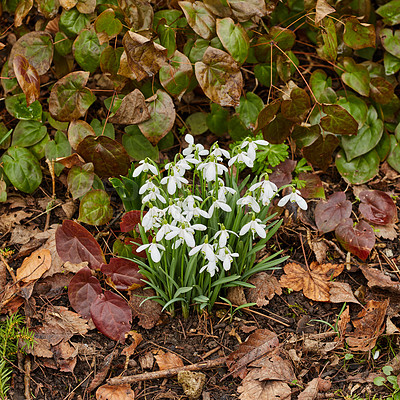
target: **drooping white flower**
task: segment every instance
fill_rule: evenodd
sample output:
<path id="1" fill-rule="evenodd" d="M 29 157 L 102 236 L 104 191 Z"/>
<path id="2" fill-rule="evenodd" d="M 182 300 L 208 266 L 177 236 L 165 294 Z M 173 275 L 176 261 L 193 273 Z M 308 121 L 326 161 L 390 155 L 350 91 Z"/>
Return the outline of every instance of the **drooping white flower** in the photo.
<path id="1" fill-rule="evenodd" d="M 196 246 L 190 250 L 189 255 L 190 256 L 192 256 L 200 251 L 205 257 L 209 262 L 215 262 L 216 260 L 216 255 L 214 252 L 214 245 L 209 244 L 206 240 L 203 244 Z"/>
<path id="2" fill-rule="evenodd" d="M 213 214 L 215 209 L 218 208 L 219 208 L 226 212 L 231 212 L 232 210 L 230 206 L 225 202 L 220 200 L 214 200 L 213 198 L 213 202 L 208 212 L 211 218 Z"/>
<path id="3" fill-rule="evenodd" d="M 226 150 L 219 147 L 217 143 L 214 143 L 211 148 L 210 156 L 211 155 L 212 155 L 218 158 L 222 157 L 222 156 L 226 158 L 226 159 L 230 159 L 230 153 Z"/>
<path id="4" fill-rule="evenodd" d="M 150 255 L 152 260 L 157 263 L 161 260 L 161 254 L 159 250 L 165 251 L 165 247 L 162 245 L 153 241 L 152 243 L 142 245 L 136 249 L 136 252 L 139 253 L 142 251 L 147 249 L 147 251 Z"/>
<path id="5" fill-rule="evenodd" d="M 227 241 L 229 238 L 230 234 L 233 234 L 237 236 L 238 238 L 238 234 L 230 230 L 227 230 L 222 224 L 221 230 L 220 230 L 213 236 L 212 240 L 215 240 L 219 238 L 219 247 L 222 248 L 226 247 Z"/>
<path id="6" fill-rule="evenodd" d="M 257 213 L 260 212 L 260 206 L 257 201 L 251 194 L 247 194 L 247 195 L 237 200 L 237 204 L 243 207 L 243 206 L 248 205 L 252 208 L 253 211 Z"/>
<path id="7" fill-rule="evenodd" d="M 246 138 L 242 143 L 240 147 L 242 149 L 244 149 L 247 145 L 248 147 L 247 152 L 247 156 L 254 161 L 256 158 L 256 150 L 259 149 L 257 145 L 268 146 L 269 144 L 270 143 L 264 140 L 253 140 L 249 138 Z"/>
<path id="8" fill-rule="evenodd" d="M 210 261 L 200 269 L 200 273 L 201 273 L 205 270 L 207 270 L 212 278 L 218 270 L 219 270 L 216 264 L 216 261 Z"/>
<path id="9" fill-rule="evenodd" d="M 230 270 L 232 262 L 233 262 L 233 257 L 239 257 L 239 253 L 233 253 L 226 247 L 220 249 L 217 255 L 217 258 L 223 263 L 223 267 L 225 271 L 226 271 Z"/>
<path id="10" fill-rule="evenodd" d="M 143 172 L 147 172 L 149 171 L 155 175 L 158 175 L 158 169 L 151 163 L 146 161 L 147 159 L 143 160 L 142 160 L 138 163 L 140 164 L 134 171 L 132 175 L 132 177 L 136 177 L 140 175 Z"/>
<path id="11" fill-rule="evenodd" d="M 227 167 L 214 161 L 207 161 L 209 162 L 204 162 L 197 165 L 198 170 L 203 170 L 203 175 L 207 182 L 214 181 L 217 179 L 217 175 L 221 175 L 225 172 L 228 171 Z"/>
<path id="12" fill-rule="evenodd" d="M 199 207 L 193 207 L 187 209 L 182 213 L 188 221 L 191 221 L 192 218 L 195 217 L 197 218 L 201 216 L 208 219 L 210 216 L 207 212 L 203 210 Z"/>
<path id="13" fill-rule="evenodd" d="M 299 190 L 296 190 L 291 193 L 285 196 L 278 202 L 278 206 L 281 207 L 285 206 L 289 201 L 293 203 L 297 203 L 300 208 L 304 210 L 307 210 L 308 206 L 306 201 L 302 198 L 300 194 L 301 194 Z"/>
<path id="14" fill-rule="evenodd" d="M 165 235 L 172 231 L 172 225 L 168 224 L 165 220 L 164 222 L 159 229 L 156 235 L 156 241 L 159 242 L 165 237 Z"/>
<path id="15" fill-rule="evenodd" d="M 238 164 L 242 164 L 244 163 L 247 167 L 252 168 L 253 166 L 253 162 L 254 160 L 248 156 L 246 152 L 241 151 L 230 159 L 228 163 L 228 166 L 232 166 L 235 162 L 238 162 Z"/>
<path id="16" fill-rule="evenodd" d="M 196 202 L 197 201 L 201 203 L 203 200 L 200 196 L 194 195 L 189 195 L 183 200 L 182 205 L 182 206 L 184 210 L 188 210 L 194 207 Z"/>
<path id="17" fill-rule="evenodd" d="M 166 201 L 164 197 L 160 194 L 160 189 L 151 181 L 149 181 L 143 185 L 139 190 L 139 194 L 143 194 L 147 191 L 150 191 L 147 195 L 143 197 L 142 202 L 144 204 L 150 201 L 154 201 L 157 199 L 165 205 Z"/>
<path id="18" fill-rule="evenodd" d="M 174 247 L 177 248 L 184 241 L 190 248 L 195 246 L 194 234 L 195 230 L 205 230 L 208 228 L 201 224 L 197 224 L 189 226 L 187 224 L 183 224 L 180 226 L 171 226 L 171 231 L 165 235 L 165 240 L 170 240 L 178 236 L 178 244 Z"/>
<path id="19" fill-rule="evenodd" d="M 145 215 L 143 216 L 141 224 L 145 230 L 146 231 L 147 231 L 156 227 L 160 226 L 160 220 L 163 214 L 162 210 L 154 206 L 151 206 Z"/>
<path id="20" fill-rule="evenodd" d="M 220 183 L 219 181 L 218 196 L 217 194 L 218 200 L 225 202 L 227 201 L 226 199 L 226 195 L 227 193 L 234 194 L 236 193 L 236 190 L 230 187 L 224 186 L 224 182 L 223 181 L 219 179 Z"/>
<path id="21" fill-rule="evenodd" d="M 184 184 L 188 184 L 188 180 L 185 178 L 181 176 L 177 175 L 169 175 L 161 179 L 160 183 L 163 184 L 167 184 L 167 189 L 169 194 L 172 195 L 176 192 L 177 188 L 181 188 L 183 183 Z"/>
<path id="22" fill-rule="evenodd" d="M 266 225 L 261 223 L 263 222 L 259 219 L 253 217 L 252 221 L 251 221 L 243 226 L 240 231 L 239 234 L 241 236 L 245 235 L 249 230 L 252 232 L 253 240 L 256 232 L 261 238 L 266 238 L 266 233 L 265 229 Z"/>
<path id="23" fill-rule="evenodd" d="M 204 150 L 204 146 L 200 144 L 194 144 L 194 138 L 191 134 L 186 134 L 185 136 L 185 140 L 188 144 L 188 147 L 183 150 L 182 153 L 184 156 L 188 156 L 197 151 L 200 156 L 204 156 L 208 154 L 208 150 Z"/>
<path id="24" fill-rule="evenodd" d="M 278 190 L 277 186 L 272 182 L 268 180 L 264 180 L 259 182 L 252 185 L 249 189 L 249 191 L 254 191 L 258 188 L 261 187 L 259 199 L 260 199 L 263 205 L 267 205 L 269 204 L 271 199 L 275 196 Z"/>

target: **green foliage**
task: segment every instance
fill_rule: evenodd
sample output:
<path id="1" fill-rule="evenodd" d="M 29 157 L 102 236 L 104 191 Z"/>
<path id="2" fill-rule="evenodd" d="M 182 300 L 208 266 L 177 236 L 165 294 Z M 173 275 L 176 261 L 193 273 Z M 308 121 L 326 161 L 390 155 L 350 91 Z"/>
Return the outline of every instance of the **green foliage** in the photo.
<path id="1" fill-rule="evenodd" d="M 9 382 L 12 374 L 12 367 L 10 362 L 14 362 L 18 351 L 22 351 L 26 348 L 32 347 L 34 343 L 34 334 L 27 329 L 24 325 L 24 317 L 16 314 L 13 314 L 7 318 L 4 322 L 0 323 L 0 355 L 1 353 L 0 362 L 0 399 L 7 399 L 7 393 L 9 390 L 10 386 Z"/>

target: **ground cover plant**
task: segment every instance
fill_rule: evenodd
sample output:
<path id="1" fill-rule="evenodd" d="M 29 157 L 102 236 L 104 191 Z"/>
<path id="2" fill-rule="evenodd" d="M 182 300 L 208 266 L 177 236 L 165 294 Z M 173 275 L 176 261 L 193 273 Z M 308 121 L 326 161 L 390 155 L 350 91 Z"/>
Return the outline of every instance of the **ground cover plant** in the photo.
<path id="1" fill-rule="evenodd" d="M 67 398 L 79 393 L 83 398 L 159 398 L 197 397 L 232 398 L 304 398 L 353 396 L 353 385 L 362 385 L 356 396 L 366 399 L 369 388 L 376 397 L 397 396 L 398 354 L 398 206 L 400 163 L 400 102 L 398 97 L 400 12 L 398 1 L 254 0 L 151 1 L 147 0 L 0 0 L 0 245 L 0 313 L 24 312 L 27 327 L 34 336 L 35 346 L 26 346 L 24 360 L 3 355 L 1 366 L 14 366 L 10 394 L 27 398 Z M 150 379 L 173 376 L 177 367 L 179 386 L 170 379 L 155 395 L 142 381 L 151 367 Z M 94 379 L 84 376 L 83 360 L 104 361 Z M 187 366 L 198 372 L 207 367 L 213 372 L 188 374 Z M 0 382 L 6 388 L 9 369 Z M 43 379 L 38 370 L 47 372 L 50 379 Z M 54 392 L 48 383 L 60 381 Z M 83 384 L 73 383 L 72 372 Z M 199 381 L 198 389 L 187 382 Z"/>

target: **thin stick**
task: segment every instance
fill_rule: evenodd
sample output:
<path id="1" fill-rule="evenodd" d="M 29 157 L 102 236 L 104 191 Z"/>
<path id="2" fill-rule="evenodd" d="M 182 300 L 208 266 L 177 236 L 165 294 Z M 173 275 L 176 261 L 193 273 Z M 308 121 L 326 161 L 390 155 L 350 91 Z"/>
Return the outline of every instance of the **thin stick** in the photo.
<path id="1" fill-rule="evenodd" d="M 110 385 L 114 385 L 129 384 L 137 382 L 170 377 L 177 375 L 179 372 L 190 371 L 197 371 L 209 369 L 217 367 L 223 365 L 226 361 L 226 357 L 221 357 L 216 359 L 185 366 L 158 371 L 151 372 L 135 375 L 123 377 L 117 377 L 109 379 L 107 382 Z"/>
<path id="2" fill-rule="evenodd" d="M 46 163 L 48 164 L 49 170 L 51 176 L 52 182 L 52 198 L 49 202 L 47 207 L 45 207 L 50 209 L 48 210 L 46 209 L 47 214 L 46 216 L 46 220 L 44 230 L 44 232 L 48 230 L 50 223 L 50 212 L 56 198 L 55 187 L 55 176 L 54 167 L 55 163 L 54 160 L 52 160 L 46 159 Z"/>

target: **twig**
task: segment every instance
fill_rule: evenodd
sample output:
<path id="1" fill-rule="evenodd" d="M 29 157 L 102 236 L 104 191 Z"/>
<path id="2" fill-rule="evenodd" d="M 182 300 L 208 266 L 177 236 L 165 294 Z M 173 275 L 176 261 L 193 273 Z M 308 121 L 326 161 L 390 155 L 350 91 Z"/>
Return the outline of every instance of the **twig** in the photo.
<path id="1" fill-rule="evenodd" d="M 110 385 L 114 385 L 129 384 L 142 381 L 171 377 L 176 375 L 180 372 L 187 371 L 197 371 L 209 369 L 217 367 L 223 365 L 226 361 L 226 357 L 221 357 L 219 358 L 181 367 L 174 368 L 158 371 L 151 372 L 135 375 L 123 377 L 117 377 L 109 379 L 107 382 Z"/>
<path id="2" fill-rule="evenodd" d="M 31 400 L 30 380 L 31 378 L 31 361 L 29 356 L 26 356 L 25 361 L 25 368 L 24 383 L 25 389 L 24 393 L 25 397 L 26 400 Z"/>
<path id="3" fill-rule="evenodd" d="M 55 164 L 54 160 L 52 160 L 46 159 L 46 163 L 48 164 L 49 170 L 51 176 L 52 182 L 52 198 L 49 202 L 47 207 L 46 208 L 46 212 L 47 212 L 45 225 L 44 230 L 44 232 L 48 230 L 50 223 L 50 212 L 56 198 L 55 185 L 55 179 L 54 164 Z"/>

